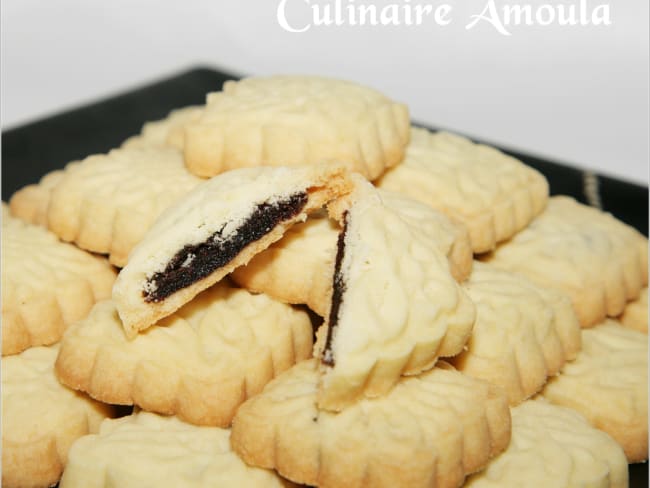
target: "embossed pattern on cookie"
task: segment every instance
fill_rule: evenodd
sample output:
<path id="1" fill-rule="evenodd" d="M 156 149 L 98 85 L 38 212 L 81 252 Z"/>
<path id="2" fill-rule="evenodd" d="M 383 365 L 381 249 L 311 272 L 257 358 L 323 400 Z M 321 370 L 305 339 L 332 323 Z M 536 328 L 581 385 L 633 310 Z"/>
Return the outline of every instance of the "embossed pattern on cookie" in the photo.
<path id="1" fill-rule="evenodd" d="M 269 380 L 298 361 L 310 357 L 312 344 L 312 326 L 307 314 L 262 295 L 254 295 L 245 290 L 233 288 L 225 281 L 206 291 L 155 327 L 131 340 L 127 339 L 113 302 L 107 301 L 97 304 L 86 319 L 72 326 L 62 341 L 56 368 L 60 380 L 70 387 L 83 391 L 104 402 L 125 405 L 135 404 L 148 411 L 169 415 L 177 415 L 182 419 L 198 425 L 227 426 L 239 404 L 262 389 Z"/>
<path id="2" fill-rule="evenodd" d="M 500 389 L 482 381 L 464 375 L 443 364 L 418 376 L 403 378 L 387 395 L 374 399 L 363 399 L 338 413 L 317 410 L 316 399 L 319 378 L 317 359 L 298 364 L 268 384 L 262 393 L 250 399 L 240 407 L 233 421 L 231 441 L 234 450 L 250 465 L 276 469 L 284 476 L 297 482 L 324 488 L 344 486 L 349 487 L 373 486 L 378 488 L 399 486 L 448 488 L 460 486 L 465 476 L 480 469 L 494 456 L 506 448 L 510 438 L 510 416 L 506 397 Z"/>
<path id="3" fill-rule="evenodd" d="M 236 268 L 279 239 L 290 226 L 306 219 L 308 213 L 319 209 L 330 200 L 349 191 L 350 185 L 347 173 L 342 165 L 328 164 L 298 167 L 267 167 L 245 168 L 224 173 L 206 182 L 161 215 L 142 241 L 133 250 L 128 263 L 119 275 L 113 290 L 113 297 L 128 336 L 132 337 L 191 300 L 196 294 L 215 283 Z"/>
<path id="4" fill-rule="evenodd" d="M 375 90 L 349 82 L 326 78 L 302 76 L 276 76 L 265 78 L 248 78 L 241 81 L 226 81 L 221 92 L 208 94 L 204 113 L 196 123 L 190 124 L 185 128 L 184 151 L 187 169 L 200 176 L 212 176 L 234 168 L 265 165 L 278 166 L 292 166 L 318 163 L 324 161 L 345 161 L 350 169 L 359 172 L 369 179 L 375 179 L 387 169 L 401 161 L 409 136 L 409 114 L 406 106 L 392 101 Z"/>
<path id="5" fill-rule="evenodd" d="M 403 162 L 385 173 L 377 183 L 379 187 L 407 195 L 449 215 L 466 225 L 469 230 L 473 251 L 477 253 L 489 251 L 499 242 L 506 240 L 523 228 L 544 209 L 548 196 L 548 183 L 542 174 L 492 147 L 474 143 L 463 137 L 445 132 L 432 133 L 427 130 L 413 127 Z"/>
<path id="6" fill-rule="evenodd" d="M 558 376 L 551 378 L 540 394 L 550 402 L 577 410 L 595 427 L 609 433 L 623 448 L 630 463 L 648 459 L 648 340 L 646 334 L 623 327 L 614 320 L 608 319 L 596 327 L 582 331 L 582 350 L 574 361 L 566 364 Z"/>
<path id="7" fill-rule="evenodd" d="M 139 488 L 146 486 L 172 486 L 188 488 L 208 486 L 278 488 L 294 486 L 271 471 L 247 466 L 230 448 L 230 430 L 214 427 L 198 427 L 184 422 L 175 417 L 166 417 L 142 411 L 127 417 L 103 422 L 98 434 L 86 436 L 76 442 L 70 450 L 68 463 L 60 484 L 61 488 L 89 487 L 102 488 L 112 486 Z"/>
<path id="8" fill-rule="evenodd" d="M 339 411 L 363 396 L 376 397 L 387 393 L 403 374 L 417 374 L 432 367 L 438 357 L 452 356 L 459 353 L 471 332 L 475 317 L 474 305 L 453 278 L 447 258 L 433 238 L 422 229 L 426 224 L 397 211 L 384 201 L 384 196 L 368 182 L 359 176 L 355 181 L 355 189 L 349 196 L 333 202 L 328 208 L 333 215 L 342 220 L 342 230 L 338 238 L 331 298 L 324 326 L 320 330 L 314 356 L 321 358 L 322 379 L 318 397 L 319 407 Z M 440 238 L 453 242 L 453 237 L 442 233 Z"/>
<path id="9" fill-rule="evenodd" d="M 7 488 L 31 486 L 52 486 L 58 481 L 66 464 L 69 448 L 77 438 L 97 431 L 102 420 L 114 414 L 113 408 L 63 386 L 56 379 L 53 368 L 59 345 L 46 347 L 33 347 L 20 354 L 2 358 L 2 486 Z"/>
<path id="10" fill-rule="evenodd" d="M 489 463 L 486 469 L 469 477 L 464 486 L 468 488 L 492 488 L 533 486 L 563 488 L 594 486 L 613 488 L 626 488 L 628 484 L 628 471 L 627 460 L 621 448 L 609 435 L 592 427 L 583 417 L 573 410 L 553 405 L 540 400 L 529 400 L 512 409 L 512 438 L 507 449 Z"/>
<path id="11" fill-rule="evenodd" d="M 636 299 L 648 280 L 648 240 L 637 231 L 606 213 L 581 204 L 567 196 L 555 196 L 550 199 L 546 210 L 525 229 L 482 259 L 498 267 L 523 274 L 534 282 L 563 291 L 570 296 L 582 327 L 591 327 L 608 317 L 616 317 L 622 312 L 628 300 Z"/>
<path id="12" fill-rule="evenodd" d="M 470 339 L 462 352 L 449 360 L 459 371 L 495 384 L 507 391 L 511 405 L 516 405 L 540 390 L 546 382 L 547 377 L 557 374 L 566 361 L 574 359 L 581 346 L 580 326 L 568 296 L 558 291 L 537 286 L 521 276 L 494 268 L 487 264 L 476 262 L 470 279 L 462 285 L 477 309 L 477 317 Z"/>
<path id="13" fill-rule="evenodd" d="M 6 204 L 2 204 L 2 251 L 1 255 L 2 283 L 2 355 L 15 354 L 33 346 L 53 344 L 58 341 L 67 327 L 74 322 L 85 317 L 96 301 L 109 297 L 116 275 L 115 270 L 105 259 L 92 255 L 69 244 L 60 242 L 55 235 L 40 227 L 10 216 Z"/>

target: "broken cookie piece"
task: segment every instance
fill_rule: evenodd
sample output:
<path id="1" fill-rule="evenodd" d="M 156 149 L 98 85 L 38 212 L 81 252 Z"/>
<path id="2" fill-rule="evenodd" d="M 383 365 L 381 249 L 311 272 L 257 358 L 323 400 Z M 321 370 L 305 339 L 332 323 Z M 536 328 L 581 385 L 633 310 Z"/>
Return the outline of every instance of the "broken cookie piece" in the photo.
<path id="1" fill-rule="evenodd" d="M 162 214 L 143 240 L 132 252 L 127 265 L 120 274 L 113 290 L 113 297 L 128 337 L 132 338 L 140 331 L 173 312 L 200 292 L 213 284 L 279 239 L 290 226 L 306 219 L 307 214 L 349 191 L 351 184 L 343 166 L 336 163 L 316 166 L 292 168 L 257 167 L 231 171 L 218 176 L 201 185 L 176 205 Z"/>

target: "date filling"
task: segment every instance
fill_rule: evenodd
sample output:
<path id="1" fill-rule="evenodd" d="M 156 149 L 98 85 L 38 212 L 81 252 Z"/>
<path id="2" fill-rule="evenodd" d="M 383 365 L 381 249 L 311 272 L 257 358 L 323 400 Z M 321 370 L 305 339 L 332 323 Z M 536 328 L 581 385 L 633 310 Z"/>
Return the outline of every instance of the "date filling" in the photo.
<path id="1" fill-rule="evenodd" d="M 174 255 L 163 271 L 156 272 L 147 280 L 142 292 L 145 302 L 159 302 L 181 289 L 185 288 L 206 277 L 232 260 L 249 244 L 258 240 L 267 234 L 278 224 L 292 218 L 301 212 L 308 200 L 308 192 L 302 191 L 271 203 L 265 202 L 257 205 L 255 209 L 236 231 L 224 237 L 223 231 L 227 224 L 211 235 L 205 242 L 185 246 Z"/>
<path id="2" fill-rule="evenodd" d="M 337 250 L 333 280 L 333 287 L 331 307 L 328 322 L 328 327 L 326 339 L 321 360 L 323 364 L 334 367 L 335 363 L 332 347 L 333 334 L 338 322 L 340 307 L 343 301 L 343 295 L 346 290 L 346 284 L 341 269 L 345 248 L 345 238 L 348 226 L 348 212 L 346 211 L 343 216 L 344 223 L 343 228 L 338 237 L 337 244 Z"/>

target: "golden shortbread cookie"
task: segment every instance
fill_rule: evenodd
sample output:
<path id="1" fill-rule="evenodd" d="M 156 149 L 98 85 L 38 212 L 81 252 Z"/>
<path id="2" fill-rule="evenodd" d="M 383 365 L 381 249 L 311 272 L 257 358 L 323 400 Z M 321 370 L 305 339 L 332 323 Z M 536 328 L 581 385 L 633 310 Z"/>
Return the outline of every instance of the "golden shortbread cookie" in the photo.
<path id="1" fill-rule="evenodd" d="M 481 144 L 476 144 L 461 136 L 445 132 L 432 133 L 424 129 L 412 128 L 410 142 L 403 162 L 385 173 L 377 183 L 379 187 L 405 194 L 449 215 L 467 226 L 474 252 L 479 253 L 493 249 L 497 243 L 506 240 L 523 228 L 544 209 L 548 196 L 548 184 L 544 176 L 532 168 L 492 147 Z"/>
<path id="2" fill-rule="evenodd" d="M 648 459 L 648 339 L 646 334 L 623 327 L 615 321 L 608 319 L 596 327 L 582 331 L 582 350 L 574 361 L 566 364 L 559 375 L 550 379 L 540 394 L 552 403 L 572 408 L 583 414 L 593 426 L 608 433 L 622 446 L 630 463 Z"/>
<path id="3" fill-rule="evenodd" d="M 648 334 L 648 288 L 646 287 L 642 289 L 642 290 L 638 299 L 628 302 L 622 314 L 618 317 L 618 321 L 624 326 Z"/>
<path id="4" fill-rule="evenodd" d="M 264 295 L 252 295 L 249 291 L 233 288 L 225 281 L 198 295 L 192 302 L 131 341 L 126 336 L 114 304 L 110 300 L 97 304 L 86 319 L 72 326 L 63 338 L 56 368 L 60 381 L 72 388 L 89 393 L 92 397 L 108 403 L 126 405 L 134 404 L 148 411 L 178 416 L 184 420 L 199 425 L 227 426 L 239 404 L 262 389 L 269 380 L 298 361 L 310 357 L 312 344 L 312 325 L 307 313 L 275 301 Z"/>
<path id="5" fill-rule="evenodd" d="M 340 410 L 362 396 L 375 397 L 385 394 L 404 374 L 413 375 L 432 367 L 438 357 L 453 356 L 461 351 L 471 332 L 475 317 L 474 305 L 452 276 L 447 257 L 437 242 L 437 237 L 450 244 L 454 238 L 437 227 L 439 236 L 433 236 L 423 229 L 432 223 L 423 222 L 389 204 L 379 191 L 357 174 L 354 192 L 334 202 L 327 208 L 335 218 L 342 220 L 342 230 L 338 238 L 331 297 L 323 326 L 319 329 L 315 355 L 321 359 L 321 380 L 318 398 L 319 408 Z"/>
<path id="6" fill-rule="evenodd" d="M 130 416 L 102 422 L 98 434 L 85 436 L 74 443 L 69 453 L 68 463 L 60 483 L 60 488 L 103 488 L 114 487 L 127 488 L 162 487 L 166 486 L 186 488 L 216 486 L 244 488 L 279 488 L 293 486 L 272 471 L 247 466 L 230 448 L 230 430 L 215 427 L 195 426 L 184 422 L 173 416 L 167 417 L 141 411 Z"/>
<path id="7" fill-rule="evenodd" d="M 127 334 L 131 338 L 191 300 L 196 294 L 210 286 L 280 238 L 291 225 L 306 219 L 308 213 L 319 209 L 330 200 L 348 191 L 351 185 L 346 171 L 342 165 L 328 164 L 297 167 L 255 167 L 229 171 L 211 179 L 198 187 L 162 214 L 131 254 L 128 263 L 119 274 L 113 290 L 113 298 Z"/>
<path id="8" fill-rule="evenodd" d="M 58 350 L 58 345 L 46 347 L 33 347 L 20 354 L 2 358 L 2 484 L 3 488 L 22 487 L 47 487 L 56 484 L 66 464 L 69 448 L 77 438 L 97 431 L 102 420 L 114 414 L 113 408 L 95 401 L 60 384 L 54 374 L 53 366 Z"/>
<path id="9" fill-rule="evenodd" d="M 351 82 L 319 77 L 299 76 L 276 76 L 263 78 L 249 78 L 239 81 L 226 81 L 222 91 L 208 94 L 205 109 L 197 122 L 185 126 L 184 153 L 188 170 L 200 176 L 209 177 L 234 168 L 257 166 L 287 166 L 306 165 L 327 161 L 345 161 L 350 170 L 359 172 L 369 179 L 376 179 L 387 168 L 401 162 L 409 136 L 409 114 L 406 106 L 395 102 L 374 90 Z"/>
<path id="10" fill-rule="evenodd" d="M 510 438 L 510 416 L 505 395 L 499 388 L 479 380 L 463 375 L 444 363 L 418 376 L 403 378 L 387 395 L 372 399 L 362 399 L 338 413 L 318 410 L 316 403 L 319 378 L 317 359 L 298 364 L 268 384 L 262 393 L 250 399 L 241 406 L 233 420 L 231 442 L 233 448 L 248 465 L 275 469 L 282 475 L 296 482 L 319 487 L 408 487 L 448 488 L 461 486 L 465 476 L 479 470 L 494 456 L 506 448 Z"/>
<path id="11" fill-rule="evenodd" d="M 173 110 L 163 119 L 154 121 L 146 122 L 143 126 L 139 134 L 131 137 L 122 143 L 122 147 L 137 147 L 168 146 L 182 149 L 184 138 L 184 130 L 185 126 L 199 119 L 203 111 L 203 106 L 189 106 Z"/>
<path id="12" fill-rule="evenodd" d="M 465 350 L 449 360 L 461 372 L 485 380 L 501 387 L 507 392 L 511 405 L 515 405 L 541 390 L 548 377 L 557 374 L 566 361 L 574 359 L 581 346 L 580 325 L 567 295 L 558 291 L 537 286 L 522 276 L 493 268 L 488 264 L 476 262 L 471 277 L 462 286 L 476 306 L 477 314 L 475 325 Z"/>
<path id="13" fill-rule="evenodd" d="M 60 242 L 55 235 L 40 227 L 10 216 L 6 204 L 2 203 L 2 250 L 1 257 L 2 291 L 2 355 L 15 354 L 33 346 L 53 344 L 58 341 L 66 328 L 72 323 L 86 316 L 95 302 L 109 297 L 117 273 L 106 259 L 94 256 L 67 243 Z"/>
<path id="14" fill-rule="evenodd" d="M 566 488 L 583 487 L 628 488 L 628 467 L 625 455 L 621 448 L 609 435 L 592 427 L 583 417 L 573 410 L 553 405 L 540 400 L 529 400 L 512 409 L 512 431 L 510 444 L 506 450 L 490 462 L 486 469 L 471 476 L 465 484 L 465 488 L 495 488 L 536 486 L 541 487 Z"/>
<path id="15" fill-rule="evenodd" d="M 581 204 L 566 196 L 551 197 L 546 210 L 524 230 L 483 258 L 498 267 L 523 274 L 536 283 L 563 291 L 570 296 L 582 327 L 591 327 L 604 320 L 606 316 L 615 317 L 622 313 L 628 300 L 637 298 L 648 279 L 648 240 L 633 228 L 616 219 L 612 215 Z"/>

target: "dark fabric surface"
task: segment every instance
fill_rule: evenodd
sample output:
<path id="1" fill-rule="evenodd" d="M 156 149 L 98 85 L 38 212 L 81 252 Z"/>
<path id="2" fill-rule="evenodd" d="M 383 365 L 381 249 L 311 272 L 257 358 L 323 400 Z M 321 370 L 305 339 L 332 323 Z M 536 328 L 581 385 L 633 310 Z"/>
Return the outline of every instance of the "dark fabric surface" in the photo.
<path id="1" fill-rule="evenodd" d="M 197 68 L 139 88 L 2 133 L 2 200 L 7 201 L 14 192 L 27 184 L 36 183 L 47 172 L 62 168 L 66 163 L 94 153 L 101 153 L 117 146 L 128 137 L 137 133 L 145 121 L 163 118 L 172 109 L 194 104 L 204 103 L 206 92 L 219 91 L 225 79 L 237 79 L 237 76 L 208 68 Z M 600 175 L 597 180 L 602 208 L 648 235 L 648 188 Z M 584 203 L 590 203 L 584 190 L 584 172 L 575 168 L 517 152 L 506 151 L 540 171 L 548 178 L 552 194 L 563 194 L 572 196 Z M 630 487 L 648 487 L 648 468 L 645 464 L 630 465 Z"/>

